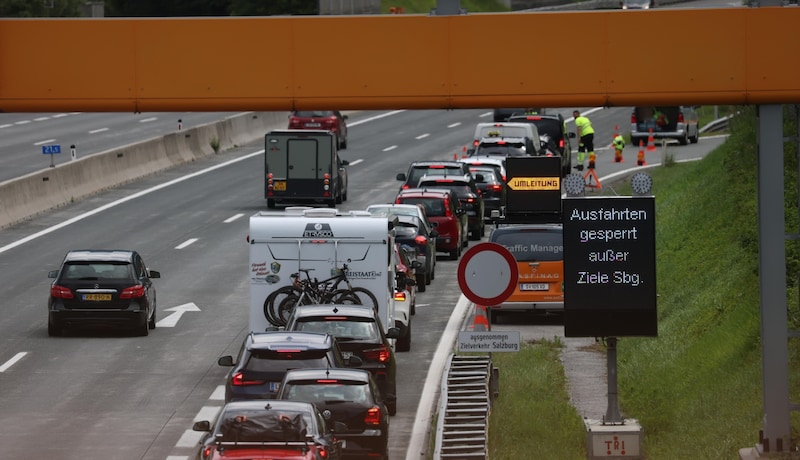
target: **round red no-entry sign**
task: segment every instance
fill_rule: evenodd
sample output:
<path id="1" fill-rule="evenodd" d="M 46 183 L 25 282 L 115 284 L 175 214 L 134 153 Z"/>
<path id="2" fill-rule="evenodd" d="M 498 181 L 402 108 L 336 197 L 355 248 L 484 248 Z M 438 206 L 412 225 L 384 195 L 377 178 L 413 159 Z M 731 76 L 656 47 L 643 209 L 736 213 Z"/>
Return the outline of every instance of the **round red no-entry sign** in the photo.
<path id="1" fill-rule="evenodd" d="M 513 293 L 518 281 L 519 272 L 515 258 L 504 246 L 494 243 L 481 243 L 472 247 L 464 253 L 459 264 L 457 275 L 459 286 L 465 296 L 471 301 L 479 305 L 488 306 L 496 305 L 503 302 Z"/>

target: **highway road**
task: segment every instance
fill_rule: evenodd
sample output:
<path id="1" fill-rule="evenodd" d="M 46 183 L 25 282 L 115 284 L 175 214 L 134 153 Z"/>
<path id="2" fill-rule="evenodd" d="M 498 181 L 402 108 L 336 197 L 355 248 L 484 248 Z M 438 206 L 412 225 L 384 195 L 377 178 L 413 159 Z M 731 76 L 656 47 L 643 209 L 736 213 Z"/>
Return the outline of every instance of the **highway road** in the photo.
<path id="1" fill-rule="evenodd" d="M 195 455 L 192 421 L 213 413 L 221 404 L 219 388 L 228 369 L 216 366 L 217 357 L 237 352 L 247 328 L 247 216 L 265 208 L 261 178 L 263 145 L 255 143 L 136 181 L 0 231 L 0 292 L 5 310 L 0 320 L 3 342 L 0 352 L 0 435 L 5 457 L 37 455 L 65 459 L 184 459 Z M 47 270 L 57 268 L 66 250 L 84 247 L 115 247 L 139 249 L 149 266 L 163 273 L 157 284 L 160 321 L 172 314 L 182 315 L 173 327 L 158 327 L 148 338 L 94 330 L 77 331 L 59 339 L 46 336 Z M 400 185 L 393 177 L 413 160 L 453 158 L 470 139 L 475 123 L 490 120 L 491 110 L 362 112 L 350 116 L 350 146 L 341 156 L 351 162 L 349 199 L 341 209 L 364 209 L 369 203 L 390 202 Z M 399 409 L 391 424 L 391 458 L 405 457 L 422 388 L 439 339 L 460 295 L 455 276 L 457 262 L 440 257 L 436 279 L 427 292 L 419 294 L 411 352 L 399 354 Z M 601 109 L 581 108 L 595 123 L 598 147 L 610 144 L 615 124 L 622 129 L 630 114 L 629 108 Z M 602 176 L 635 164 L 636 149 L 628 148 L 624 164 L 613 164 L 611 151 L 599 151 L 597 173 Z M 700 144 L 670 149 L 679 158 L 700 156 L 716 142 L 701 140 Z M 193 303 L 199 311 L 174 312 L 169 309 Z M 558 109 L 568 117 L 572 109 Z"/>

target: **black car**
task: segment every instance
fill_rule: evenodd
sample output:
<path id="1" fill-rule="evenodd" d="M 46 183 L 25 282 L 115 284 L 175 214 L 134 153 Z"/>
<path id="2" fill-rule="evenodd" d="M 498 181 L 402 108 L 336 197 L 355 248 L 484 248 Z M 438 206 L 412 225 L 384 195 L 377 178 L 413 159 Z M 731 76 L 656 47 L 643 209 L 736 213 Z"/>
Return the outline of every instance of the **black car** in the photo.
<path id="1" fill-rule="evenodd" d="M 473 177 L 481 177 L 480 181 L 476 180 L 476 184 L 481 193 L 484 203 L 484 219 L 490 219 L 492 210 L 500 211 L 506 200 L 506 184 L 501 178 L 498 172 L 499 168 L 494 165 L 487 164 L 485 166 L 481 165 L 471 165 L 470 170 Z"/>
<path id="2" fill-rule="evenodd" d="M 465 164 L 457 161 L 418 161 L 411 164 L 407 173 L 398 173 L 396 179 L 403 182 L 400 190 L 416 188 L 421 178 L 426 175 L 432 175 L 449 176 L 453 175 L 458 176 L 468 175 L 469 171 Z"/>
<path id="3" fill-rule="evenodd" d="M 574 132 L 567 131 L 565 122 L 563 116 L 559 114 L 537 115 L 530 115 L 512 116 L 509 121 L 514 122 L 525 122 L 535 124 L 543 141 L 547 140 L 547 148 L 563 158 L 562 165 L 562 174 L 567 176 L 571 171 L 571 161 L 572 151 L 570 139 L 577 137 Z"/>
<path id="4" fill-rule="evenodd" d="M 362 458 L 388 459 L 388 440 L 390 419 L 387 407 L 380 390 L 369 372 L 357 369 L 298 369 L 288 371 L 283 380 L 277 399 L 313 402 L 319 409 L 328 423 L 338 422 L 343 424 L 343 430 L 336 429 L 337 438 L 342 441 L 344 458 Z"/>
<path id="5" fill-rule="evenodd" d="M 495 108 L 493 112 L 493 122 L 503 122 L 510 121 L 510 118 L 517 115 L 522 115 L 528 112 L 544 113 L 544 108 Z"/>
<path id="6" fill-rule="evenodd" d="M 385 398 L 389 414 L 394 416 L 397 406 L 396 372 L 397 368 L 394 350 L 388 339 L 400 337 L 400 330 L 395 327 L 389 328 L 386 333 L 374 309 L 356 305 L 304 305 L 295 307 L 287 321 L 286 331 L 296 331 L 325 333 L 335 336 L 345 357 L 358 357 L 362 362 L 360 368 L 371 372 Z"/>
<path id="7" fill-rule="evenodd" d="M 430 229 L 427 224 L 417 217 L 405 215 L 397 215 L 395 218 L 395 242 L 414 248 L 416 253 L 416 259 L 422 263 L 422 266 L 416 270 L 417 280 L 417 288 L 419 292 L 424 292 L 435 276 L 436 242 L 436 238 L 438 234 L 435 229 Z"/>
<path id="8" fill-rule="evenodd" d="M 342 367 L 361 365 L 360 359 L 345 359 L 337 341 L 332 335 L 316 332 L 297 332 L 271 331 L 269 332 L 251 332 L 245 338 L 236 360 L 231 356 L 223 356 L 218 359 L 218 365 L 232 367 L 226 378 L 225 389 L 225 402 L 247 399 L 267 399 L 274 398 L 278 391 L 281 382 L 287 370 L 297 368 Z"/>
<path id="9" fill-rule="evenodd" d="M 237 460 L 269 458 L 292 458 L 337 460 L 341 458 L 343 442 L 338 439 L 338 432 L 345 430 L 344 425 L 327 420 L 312 402 L 304 401 L 252 400 L 228 402 L 224 405 L 213 422 L 209 420 L 196 421 L 193 425 L 193 430 L 204 433 L 199 442 L 200 446 L 196 459 L 201 460 Z"/>
<path id="10" fill-rule="evenodd" d="M 485 223 L 484 219 L 485 211 L 485 207 L 483 198 L 471 173 L 468 172 L 465 176 L 423 176 L 419 182 L 419 188 L 426 189 L 443 188 L 451 190 L 458 199 L 466 211 L 468 218 L 468 231 L 471 240 L 479 240 L 485 233 Z M 484 180 L 480 174 L 475 175 L 480 180 Z"/>
<path id="11" fill-rule="evenodd" d="M 133 250 L 113 250 L 86 249 L 68 251 L 58 270 L 49 271 L 48 278 L 55 278 L 51 285 L 48 306 L 48 335 L 53 336 L 61 335 L 65 327 L 84 325 L 110 325 L 131 328 L 141 336 L 147 336 L 150 329 L 156 328 L 156 312 L 157 308 L 156 289 L 151 280 L 161 276 L 158 271 L 148 269 L 140 255 Z"/>

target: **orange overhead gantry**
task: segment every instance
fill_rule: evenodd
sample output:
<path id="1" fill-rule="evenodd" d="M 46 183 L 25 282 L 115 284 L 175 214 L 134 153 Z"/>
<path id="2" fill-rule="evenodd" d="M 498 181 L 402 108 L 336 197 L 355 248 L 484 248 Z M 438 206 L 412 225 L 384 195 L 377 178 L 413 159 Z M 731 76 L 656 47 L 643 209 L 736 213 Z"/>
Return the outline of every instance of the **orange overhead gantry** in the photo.
<path id="1" fill-rule="evenodd" d="M 627 106 L 643 104 L 775 104 L 800 102 L 800 61 L 795 47 L 800 43 L 800 8 L 744 8 L 512 13 L 492 13 L 451 16 L 410 15 L 121 19 L 0 19 L 0 112 L 88 111 L 113 112 L 281 110 L 300 109 L 428 109 L 515 106 Z M 501 31 L 509 38 L 500 40 L 496 31 Z"/>

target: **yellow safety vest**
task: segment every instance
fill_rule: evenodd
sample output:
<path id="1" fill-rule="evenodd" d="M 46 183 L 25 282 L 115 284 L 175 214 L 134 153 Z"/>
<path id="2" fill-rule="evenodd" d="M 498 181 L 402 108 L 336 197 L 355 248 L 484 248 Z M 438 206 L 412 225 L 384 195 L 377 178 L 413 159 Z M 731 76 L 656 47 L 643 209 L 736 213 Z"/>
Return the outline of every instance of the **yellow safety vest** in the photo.
<path id="1" fill-rule="evenodd" d="M 591 122 L 588 118 L 583 116 L 580 116 L 575 119 L 575 125 L 579 128 L 579 132 L 580 136 L 584 136 L 589 134 L 593 134 L 594 132 Z"/>

